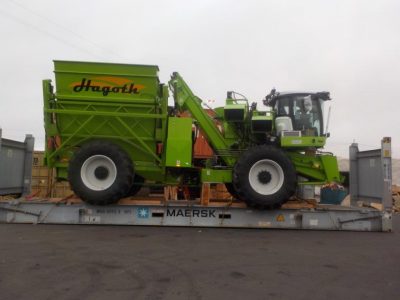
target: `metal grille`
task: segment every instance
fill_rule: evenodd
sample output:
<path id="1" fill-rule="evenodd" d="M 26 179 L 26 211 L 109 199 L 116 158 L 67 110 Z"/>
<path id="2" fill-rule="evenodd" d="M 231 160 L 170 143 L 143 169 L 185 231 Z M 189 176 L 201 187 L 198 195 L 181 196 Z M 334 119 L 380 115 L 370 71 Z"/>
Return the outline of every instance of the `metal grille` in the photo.
<path id="1" fill-rule="evenodd" d="M 282 136 L 288 136 L 301 137 L 301 131 L 282 131 Z"/>

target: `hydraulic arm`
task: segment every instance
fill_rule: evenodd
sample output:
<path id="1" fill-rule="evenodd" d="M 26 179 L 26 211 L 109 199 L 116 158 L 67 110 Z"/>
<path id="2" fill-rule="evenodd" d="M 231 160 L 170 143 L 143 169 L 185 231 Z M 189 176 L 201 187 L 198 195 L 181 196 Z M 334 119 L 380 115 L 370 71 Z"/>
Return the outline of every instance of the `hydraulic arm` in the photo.
<path id="1" fill-rule="evenodd" d="M 201 106 L 202 100 L 194 94 L 180 75 L 176 72 L 174 72 L 169 83 L 170 88 L 173 92 L 175 103 L 179 110 L 186 110 L 190 112 L 206 136 L 216 154 L 221 156 L 225 163 L 229 166 L 233 166 L 235 160 L 231 157 L 222 155 L 229 150 L 229 146 L 225 139 L 214 122 L 207 113 Z"/>

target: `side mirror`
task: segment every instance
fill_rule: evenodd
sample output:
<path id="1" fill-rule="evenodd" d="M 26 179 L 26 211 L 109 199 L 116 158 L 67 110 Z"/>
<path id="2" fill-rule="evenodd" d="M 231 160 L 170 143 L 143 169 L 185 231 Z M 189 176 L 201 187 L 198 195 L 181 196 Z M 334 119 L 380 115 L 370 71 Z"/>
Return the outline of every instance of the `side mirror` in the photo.
<path id="1" fill-rule="evenodd" d="M 329 132 L 325 134 L 325 137 L 329 138 L 330 137 L 330 133 Z"/>

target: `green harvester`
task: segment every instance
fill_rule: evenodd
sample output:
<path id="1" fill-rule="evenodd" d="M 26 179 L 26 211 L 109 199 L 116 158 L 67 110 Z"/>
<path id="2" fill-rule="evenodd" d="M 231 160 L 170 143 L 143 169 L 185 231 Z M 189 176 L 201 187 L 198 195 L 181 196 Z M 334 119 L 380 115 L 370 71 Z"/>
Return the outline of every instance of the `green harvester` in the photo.
<path id="1" fill-rule="evenodd" d="M 115 203 L 122 198 L 135 195 L 143 185 L 170 185 L 188 188 L 194 196 L 201 188 L 203 183 L 224 183 L 232 196 L 260 209 L 278 207 L 290 198 L 300 184 L 320 185 L 342 181 L 335 155 L 320 152 L 329 134 L 324 132 L 323 107 L 325 102 L 330 100 L 329 93 L 277 93 L 274 89 L 263 101 L 263 110 L 257 110 L 257 103 L 251 103 L 244 97 L 234 92 L 227 92 L 226 106 L 213 109 L 212 118 L 202 104 L 202 100 L 196 96 L 178 73 L 173 73 L 167 86 L 159 82 L 158 66 L 64 61 L 55 61 L 55 91 L 50 80 L 43 80 L 44 108 L 44 119 L 46 135 L 46 148 L 45 161 L 48 166 L 56 169 L 58 180 L 69 180 L 72 190 L 83 200 L 92 205 L 105 205 Z M 200 159 L 193 156 L 193 148 L 199 128 L 202 131 L 215 154 L 212 159 Z M 174 106 L 168 106 L 170 91 L 174 100 Z"/>

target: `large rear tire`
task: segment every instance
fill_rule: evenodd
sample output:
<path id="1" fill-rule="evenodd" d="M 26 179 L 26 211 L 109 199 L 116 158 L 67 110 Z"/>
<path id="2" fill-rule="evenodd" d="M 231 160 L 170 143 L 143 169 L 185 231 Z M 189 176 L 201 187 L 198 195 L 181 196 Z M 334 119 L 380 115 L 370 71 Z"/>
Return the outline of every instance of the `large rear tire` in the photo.
<path id="1" fill-rule="evenodd" d="M 283 151 L 273 146 L 262 145 L 251 148 L 245 152 L 238 160 L 234 168 L 233 184 L 239 198 L 247 203 L 249 206 L 264 209 L 268 209 L 280 207 L 284 203 L 296 192 L 297 178 L 295 169 L 291 161 Z"/>
<path id="2" fill-rule="evenodd" d="M 227 190 L 231 195 L 234 199 L 240 199 L 240 197 L 239 197 L 237 192 L 233 184 L 234 183 L 225 183 L 225 186 Z"/>
<path id="3" fill-rule="evenodd" d="M 68 171 L 68 177 L 72 190 L 84 201 L 90 204 L 97 205 L 108 205 L 116 202 L 127 194 L 133 182 L 134 172 L 132 161 L 126 153 L 116 145 L 105 141 L 92 141 L 85 144 L 75 152 L 69 164 Z"/>
<path id="4" fill-rule="evenodd" d="M 136 195 L 141 189 L 145 181 L 145 179 L 139 175 L 135 174 L 132 186 L 130 188 L 127 194 L 127 197 L 132 197 Z"/>

